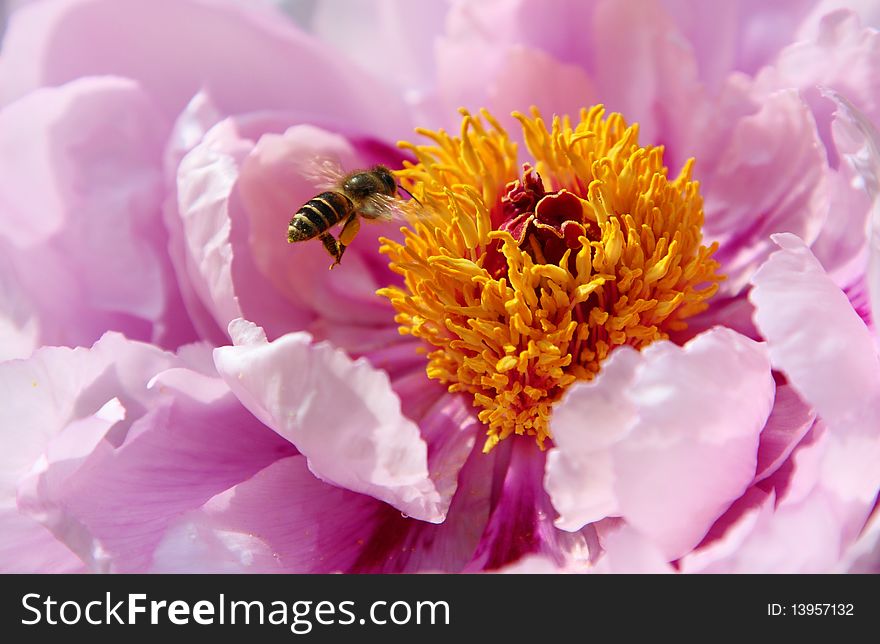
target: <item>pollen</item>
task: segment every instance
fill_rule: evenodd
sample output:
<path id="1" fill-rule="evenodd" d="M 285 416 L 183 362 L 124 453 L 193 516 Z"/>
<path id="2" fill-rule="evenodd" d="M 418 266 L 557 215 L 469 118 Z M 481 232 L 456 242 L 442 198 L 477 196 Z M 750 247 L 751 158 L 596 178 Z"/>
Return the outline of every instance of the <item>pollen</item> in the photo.
<path id="1" fill-rule="evenodd" d="M 516 144 L 495 118 L 483 109 L 478 116 L 463 110 L 459 135 L 419 129 L 425 144 L 400 143 L 416 158 L 395 174 L 421 205 L 407 210 L 402 242 L 383 239 L 381 250 L 389 259 L 391 269 L 403 277 L 403 285 L 379 290 L 393 304 L 400 333 L 420 338 L 428 345 L 427 376 L 471 397 L 487 430 L 485 453 L 511 434 L 533 436 L 541 450 L 552 440 L 551 409 L 573 382 L 594 378 L 611 351 L 624 344 L 640 349 L 686 327 L 685 319 L 704 310 L 722 278 L 713 255 L 717 245 L 705 246 L 702 239 L 703 209 L 698 183 L 692 179 L 693 158 L 671 180 L 663 163 L 663 147 L 639 146 L 637 124 L 627 125 L 622 116 L 598 106 L 582 110 L 575 125 L 570 118 L 554 116 L 549 126 L 535 108 L 529 115 L 514 113 L 531 158 L 519 165 Z"/>

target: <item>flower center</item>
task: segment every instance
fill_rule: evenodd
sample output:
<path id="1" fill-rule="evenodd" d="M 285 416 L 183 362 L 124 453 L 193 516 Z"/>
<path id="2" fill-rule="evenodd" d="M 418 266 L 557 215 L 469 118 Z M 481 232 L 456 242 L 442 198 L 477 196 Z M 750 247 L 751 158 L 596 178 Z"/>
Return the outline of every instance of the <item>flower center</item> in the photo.
<path id="1" fill-rule="evenodd" d="M 391 269 L 403 276 L 406 285 L 378 291 L 392 301 L 401 333 L 414 335 L 436 348 L 428 354 L 427 375 L 448 385 L 450 391 L 472 394 L 481 421 L 488 426 L 485 453 L 510 434 L 533 435 L 541 449 L 550 436 L 551 407 L 574 381 L 592 379 L 611 350 L 623 344 L 641 348 L 687 326 L 683 320 L 705 309 L 722 278 L 712 257 L 717 245 L 702 245 L 703 201 L 692 175 L 693 159 L 688 161 L 676 179 L 670 181 L 662 161 L 663 147 L 638 146 L 638 125 L 627 126 L 620 114 L 605 116 L 603 106 L 582 110 L 575 128 L 568 117 L 554 117 L 550 130 L 536 109 L 530 116 L 515 113 L 534 163 L 517 167 L 517 146 L 488 111 L 476 118 L 464 110 L 460 136 L 419 129 L 430 145 L 399 144 L 417 157 L 396 175 L 425 208 L 409 211 L 402 244 L 383 238 L 381 251 L 389 257 Z"/>

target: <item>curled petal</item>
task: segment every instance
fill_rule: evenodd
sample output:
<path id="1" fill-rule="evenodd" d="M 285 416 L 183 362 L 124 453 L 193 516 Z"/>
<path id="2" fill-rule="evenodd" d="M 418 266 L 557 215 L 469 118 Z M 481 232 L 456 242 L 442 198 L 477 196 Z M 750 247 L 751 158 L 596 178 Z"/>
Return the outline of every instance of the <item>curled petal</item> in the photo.
<path id="1" fill-rule="evenodd" d="M 559 514 L 556 525 L 569 531 L 608 516 L 621 516 L 647 538 L 655 542 L 669 561 L 695 547 L 718 516 L 744 491 L 755 475 L 757 441 L 771 408 L 775 391 L 765 347 L 729 330 L 718 328 L 696 337 L 682 348 L 665 342 L 655 343 L 639 354 L 625 347 L 614 352 L 594 381 L 572 387 L 555 414 L 553 429 L 556 446 L 549 454 L 545 485 Z"/>
<path id="2" fill-rule="evenodd" d="M 793 386 L 807 402 L 813 405 L 824 420 L 830 424 L 857 415 L 874 401 L 880 400 L 880 362 L 871 334 L 844 294 L 824 272 L 821 266 L 804 243 L 794 235 L 780 234 L 772 237 L 781 249 L 773 254 L 754 276 L 750 299 L 756 308 L 755 321 L 761 333 L 767 340 L 773 365 L 784 372 Z"/>
<path id="3" fill-rule="evenodd" d="M 436 523 L 443 522 L 450 499 L 440 495 L 429 475 L 427 445 L 420 435 L 418 426 L 401 414 L 399 399 L 393 392 L 386 374 L 373 368 L 364 359 L 353 361 L 341 351 L 326 344 L 311 345 L 311 337 L 304 333 L 288 334 L 270 343 L 249 323 L 238 319 L 229 326 L 237 345 L 215 349 L 215 363 L 220 373 L 245 406 L 264 422 L 295 445 L 308 459 L 310 469 L 322 480 L 386 501 L 411 517 Z"/>

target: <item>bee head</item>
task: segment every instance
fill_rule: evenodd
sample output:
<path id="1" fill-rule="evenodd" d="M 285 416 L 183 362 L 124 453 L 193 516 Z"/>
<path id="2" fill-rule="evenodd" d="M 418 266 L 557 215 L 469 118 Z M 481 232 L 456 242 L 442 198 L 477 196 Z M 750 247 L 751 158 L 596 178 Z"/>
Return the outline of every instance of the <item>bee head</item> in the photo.
<path id="1" fill-rule="evenodd" d="M 398 188 L 395 178 L 391 172 L 390 169 L 383 165 L 378 165 L 373 168 L 373 171 L 377 177 L 379 177 L 383 185 L 385 193 L 390 196 L 394 196 L 397 194 Z"/>

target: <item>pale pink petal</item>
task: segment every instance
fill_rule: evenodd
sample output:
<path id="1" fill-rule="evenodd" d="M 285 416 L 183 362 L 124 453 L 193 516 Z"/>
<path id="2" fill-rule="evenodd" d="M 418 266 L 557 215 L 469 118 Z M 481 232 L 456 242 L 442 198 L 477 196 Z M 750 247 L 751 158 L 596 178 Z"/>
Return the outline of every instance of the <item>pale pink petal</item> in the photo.
<path id="1" fill-rule="evenodd" d="M 793 235 L 783 234 L 772 237 L 782 250 L 776 251 L 754 276 L 750 298 L 756 308 L 755 321 L 762 334 L 767 340 L 773 365 L 784 373 L 805 401 L 815 407 L 820 416 L 829 424 L 857 416 L 875 401 L 880 400 L 880 360 L 870 332 L 850 304 L 846 296 L 825 274 L 822 267 L 802 241 Z"/>
<path id="2" fill-rule="evenodd" d="M 553 431 L 556 444 L 549 459 L 545 484 L 560 515 L 556 525 L 571 531 L 610 514 L 619 515 L 658 546 L 669 561 L 683 554 L 699 542 L 717 517 L 743 492 L 754 477 L 759 434 L 766 421 L 773 402 L 774 386 L 765 349 L 760 344 L 720 327 L 697 337 L 681 348 L 666 342 L 656 343 L 639 354 L 625 348 L 615 351 L 596 380 L 572 387 L 555 414 Z M 591 470 L 593 462 L 600 462 L 602 469 Z"/>
<path id="3" fill-rule="evenodd" d="M 753 536 L 756 525 L 772 521 L 776 496 L 772 491 L 768 493 L 753 486 L 739 499 L 731 507 L 719 520 L 707 536 L 706 542 L 680 560 L 679 564 L 681 572 L 690 573 L 694 572 L 713 573 L 732 572 L 730 566 L 740 550 Z M 754 572 L 765 572 L 756 569 Z"/>
<path id="4" fill-rule="evenodd" d="M 74 554 L 42 525 L 30 517 L 23 515 L 14 507 L 0 506 L 0 574 L 53 573 L 77 573 L 86 570 L 82 560 Z"/>
<path id="5" fill-rule="evenodd" d="M 357 70 L 329 47 L 299 31 L 292 22 L 266 4 L 189 0 L 64 0 L 30 5 L 15 13 L 6 35 L 0 65 L 0 85 L 4 102 L 16 98 L 40 86 L 60 84 L 85 75 L 113 74 L 136 79 L 157 101 L 168 117 L 173 119 L 196 92 L 205 88 L 225 115 L 258 110 L 289 109 L 329 118 L 342 123 L 355 123 L 372 132 L 394 138 L 411 130 L 402 102 L 378 82 L 379 77 Z"/>
<path id="6" fill-rule="evenodd" d="M 161 541 L 154 551 L 152 563 L 148 572 L 167 574 L 240 574 L 244 573 L 261 574 L 280 572 L 280 563 L 262 540 L 253 534 L 220 529 L 203 517 L 202 509 L 187 514 L 167 528 Z M 206 507 L 211 508 L 212 501 Z"/>
<path id="7" fill-rule="evenodd" d="M 31 316 L 22 311 L 14 293 L 7 296 L 5 317 L 29 320 L 38 327 L 40 344 L 92 344 L 106 329 L 116 329 L 133 338 L 157 341 L 173 347 L 194 337 L 182 308 L 166 255 L 167 235 L 158 216 L 161 203 L 161 150 L 167 126 L 150 99 L 137 84 L 127 80 L 107 77 L 82 79 L 61 87 L 37 91 L 0 110 L 0 172 L 4 177 L 0 198 L 5 223 L 1 233 L 8 273 L 18 289 L 26 294 Z M 28 333 L 28 322 L 19 325 Z"/>
<path id="8" fill-rule="evenodd" d="M 557 61 L 560 69 L 580 66 L 588 75 L 593 73 L 591 32 L 596 3 L 591 1 L 574 3 L 563 0 L 547 0 L 538 11 L 529 0 L 491 0 L 478 3 L 458 2 L 453 4 L 448 14 L 446 32 L 435 45 L 439 92 L 447 110 L 463 105 L 471 109 L 486 105 L 493 94 L 510 90 L 516 92 L 521 90 L 501 86 L 494 80 L 502 68 L 509 65 L 513 48 L 544 52 L 546 60 L 538 65 L 547 67 L 547 61 Z M 542 85 L 551 86 L 556 82 L 552 79 L 542 79 Z"/>
<path id="9" fill-rule="evenodd" d="M 722 246 L 716 255 L 729 279 L 721 285 L 723 290 L 734 295 L 745 285 L 750 275 L 766 258 L 772 246 L 768 238 L 771 233 L 792 232 L 811 242 L 817 237 L 827 215 L 826 159 L 811 112 L 794 90 L 785 90 L 768 96 L 758 111 L 739 120 L 731 132 L 729 142 L 718 160 L 702 176 L 706 215 L 705 232 L 710 239 L 718 239 Z"/>
<path id="10" fill-rule="evenodd" d="M 595 66 L 593 73 L 599 97 L 609 110 L 621 112 L 629 122 L 639 122 L 640 143 L 664 144 L 666 148 L 664 159 L 671 168 L 679 168 L 691 151 L 681 149 L 680 142 L 705 113 L 704 90 L 698 81 L 696 61 L 689 43 L 678 33 L 675 25 L 658 4 L 641 0 L 607 0 L 598 4 L 595 12 L 591 42 L 594 49 Z"/>
<path id="11" fill-rule="evenodd" d="M 620 514 L 615 487 L 614 463 L 611 448 L 626 436 L 638 421 L 638 409 L 623 394 L 631 385 L 641 361 L 636 351 L 625 348 L 614 352 L 604 364 L 595 386 L 573 387 L 554 411 L 553 424 L 554 448 L 549 451 L 544 485 L 560 515 L 556 525 L 564 529 L 577 529 L 589 523 Z"/>
<path id="12" fill-rule="evenodd" d="M 352 3 L 346 0 L 323 0 L 316 4 L 309 22 L 311 29 L 321 40 L 330 44 L 351 63 L 376 76 L 384 83 L 394 85 L 411 101 L 417 101 L 420 92 L 431 89 L 434 83 L 434 43 L 442 33 L 449 4 L 446 0 L 424 0 L 416 4 L 403 0 L 381 0 L 369 3 Z"/>
<path id="13" fill-rule="evenodd" d="M 251 142 L 239 139 L 231 120 L 226 120 L 213 128 L 200 144 L 190 151 L 181 161 L 177 171 L 177 207 L 185 256 L 186 274 L 190 286 L 221 327 L 225 321 L 241 316 L 241 309 L 233 287 L 231 272 L 233 253 L 231 241 L 231 220 L 228 210 L 228 198 L 237 178 L 238 164 L 250 149 Z"/>
<path id="14" fill-rule="evenodd" d="M 164 150 L 164 165 L 166 193 L 163 205 L 163 218 L 169 235 L 168 252 L 176 274 L 182 299 L 200 338 L 209 339 L 216 344 L 224 344 L 227 340 L 225 332 L 217 323 L 205 302 L 200 297 L 188 273 L 186 241 L 183 220 L 178 210 L 177 175 L 181 160 L 203 140 L 208 131 L 223 119 L 219 111 L 205 92 L 199 92 L 190 101 L 175 121 Z"/>
<path id="15" fill-rule="evenodd" d="M 638 0 L 544 3 L 538 11 L 532 2 L 511 0 L 480 3 L 460 3 L 450 10 L 446 35 L 437 46 L 439 93 L 448 110 L 462 104 L 471 109 L 489 105 L 500 111 L 526 108 L 536 103 L 547 115 L 569 113 L 575 117 L 579 108 L 601 101 L 612 111 L 621 111 L 629 121 L 639 121 L 643 142 L 666 144 L 669 164 L 676 168 L 685 158 L 680 141 L 697 118 L 703 118 L 704 99 L 691 49 L 684 38 L 676 37 L 676 28 L 658 4 Z M 515 71 L 522 66 L 522 76 Z"/>
<path id="16" fill-rule="evenodd" d="M 837 511 L 834 504 L 821 495 L 816 495 L 807 502 L 796 506 L 777 509 L 771 516 L 759 514 L 759 521 L 748 539 L 738 546 L 730 562 L 716 563 L 706 572 L 747 573 L 824 573 L 832 571 L 840 555 L 841 547 Z"/>
<path id="17" fill-rule="evenodd" d="M 483 103 L 471 107 L 486 107 L 505 125 L 511 125 L 507 130 L 516 136 L 519 129 L 514 119 L 508 115 L 513 111 L 527 112 L 533 105 L 549 118 L 555 114 L 576 116 L 582 107 L 601 102 L 592 80 L 581 67 L 559 62 L 541 50 L 514 45 L 500 61 L 492 81 L 486 91 L 487 95 Z"/>
<path id="18" fill-rule="evenodd" d="M 215 350 L 215 362 L 220 373 L 245 406 L 260 419 L 294 444 L 309 460 L 309 467 L 318 477 L 334 484 L 384 500 L 414 518 L 437 523 L 444 519 L 450 499 L 448 495 L 441 496 L 429 475 L 427 446 L 416 425 L 401 414 L 399 398 L 392 391 L 386 374 L 373 368 L 364 359 L 353 361 L 341 351 L 326 344 L 312 345 L 310 336 L 303 333 L 288 334 L 270 343 L 255 334 L 253 324 L 237 319 L 228 329 L 238 345 Z"/>
<path id="19" fill-rule="evenodd" d="M 868 226 L 874 203 L 863 184 L 864 179 L 850 163 L 842 163 L 837 170 L 828 168 L 829 203 L 828 208 L 828 217 L 816 240 L 809 247 L 823 267 L 841 287 L 846 288 L 855 286 L 864 279 L 868 245 Z"/>
<path id="20" fill-rule="evenodd" d="M 799 447 L 792 456 L 792 482 L 782 496 L 772 492 L 761 499 L 755 494 L 753 504 L 728 530 L 722 538 L 686 557 L 680 564 L 683 571 L 754 573 L 827 573 L 836 569 L 848 545 L 852 543 L 865 521 L 873 500 L 868 505 L 839 495 L 839 480 L 846 470 L 830 470 L 828 457 L 839 441 L 835 431 L 823 429 L 812 441 Z M 867 446 L 876 470 L 877 462 L 876 450 L 862 443 L 849 445 L 848 464 L 858 467 L 859 452 Z"/>
<path id="21" fill-rule="evenodd" d="M 829 88 L 846 97 L 860 110 L 876 122 L 880 117 L 880 36 L 876 30 L 863 27 L 857 15 L 847 11 L 837 11 L 823 17 L 813 38 L 792 44 L 782 51 L 773 65 L 763 70 L 756 78 L 756 85 L 766 91 L 782 87 L 796 87 L 809 96 L 818 96 L 817 87 Z"/>
<path id="22" fill-rule="evenodd" d="M 40 328 L 39 315 L 31 296 L 27 294 L 15 275 L 13 262 L 10 257 L 12 252 L 4 241 L 0 240 L 0 361 L 28 357 L 39 345 Z"/>
<path id="23" fill-rule="evenodd" d="M 717 89 L 729 73 L 736 71 L 753 74 L 770 62 L 786 44 L 790 43 L 816 3 L 815 0 L 776 0 L 772 3 L 761 0 L 740 0 L 736 2 L 710 3 L 687 0 L 662 0 L 663 7 L 693 47 L 702 82 L 712 89 Z"/>
<path id="24" fill-rule="evenodd" d="M 19 507 L 48 526 L 53 533 L 95 569 L 128 572 L 143 571 L 151 562 L 152 552 L 162 538 L 166 527 L 181 514 L 201 506 L 207 499 L 245 479 L 277 459 L 295 453 L 289 444 L 257 421 L 243 408 L 221 380 L 179 368 L 160 373 L 149 384 L 160 392 L 158 404 L 134 422 L 121 446 L 114 447 L 106 434 L 120 418 L 116 408 L 106 405 L 92 418 L 68 425 L 48 446 L 44 456 L 19 490 Z"/>
<path id="25" fill-rule="evenodd" d="M 116 397 L 126 409 L 142 410 L 156 401 L 157 393 L 145 387 L 153 375 L 174 365 L 174 356 L 148 345 L 129 341 L 117 334 L 108 333 L 90 349 L 45 348 L 38 350 L 29 360 L 11 361 L 0 364 L 0 390 L 2 397 L 0 408 L 0 439 L 5 447 L 0 452 L 0 485 L 6 494 L 13 494 L 16 481 L 26 473 L 43 452 L 51 439 L 72 421 L 89 416 Z"/>
<path id="26" fill-rule="evenodd" d="M 842 572 L 861 574 L 880 574 L 880 514 L 875 510 L 874 514 L 857 541 L 848 551 L 838 570 Z"/>
<path id="27" fill-rule="evenodd" d="M 844 295 L 827 275 L 802 241 L 791 235 L 773 236 L 780 248 L 755 275 L 751 298 L 756 308 L 756 323 L 768 343 L 772 362 L 804 400 L 815 407 L 820 419 L 778 471 L 758 485 L 770 485 L 774 495 L 762 508 L 731 528 L 733 536 L 709 545 L 694 559 L 693 567 L 716 572 L 831 572 L 860 532 L 874 506 L 880 479 L 880 365 L 871 335 Z"/>
<path id="28" fill-rule="evenodd" d="M 836 226 L 828 226 L 812 249 L 825 268 L 832 273 L 837 283 L 846 287 L 867 291 L 870 296 L 865 308 L 870 311 L 870 315 L 862 315 L 863 319 L 880 320 L 880 205 L 880 137 L 873 123 L 843 96 L 827 89 L 823 94 L 834 101 L 837 107 L 832 125 L 832 134 L 837 150 L 844 162 L 839 170 L 837 199 L 832 203 Z M 867 284 L 863 283 L 866 264 L 867 268 Z"/>
<path id="29" fill-rule="evenodd" d="M 123 408 L 131 411 L 128 419 L 111 423 L 116 431 L 109 439 L 118 442 L 124 439 L 132 418 L 154 403 L 158 393 L 147 389 L 147 383 L 154 374 L 173 365 L 174 357 L 151 346 L 129 341 L 116 334 L 107 334 L 91 349 L 41 348 L 29 360 L 11 361 L 0 364 L 0 486 L 0 512 L 3 516 L 4 536 L 0 568 L 28 572 L 73 570 L 83 563 L 61 544 L 53 545 L 48 532 L 31 518 L 20 514 L 17 509 L 17 487 L 40 459 L 45 460 L 48 446 L 69 427 L 78 424 L 86 431 L 91 423 L 98 423 L 97 430 L 102 437 L 100 421 L 87 420 L 104 408 L 108 413 Z M 32 541 L 43 544 L 39 553 L 29 551 Z M 81 453 L 84 448 L 73 441 L 72 447 Z"/>
<path id="30" fill-rule="evenodd" d="M 840 9 L 844 9 L 856 13 L 864 25 L 875 28 L 880 28 L 880 6 L 873 0 L 820 0 L 814 6 L 810 14 L 803 24 L 800 31 L 800 39 L 813 36 L 820 26 L 822 18 L 831 13 Z"/>
<path id="31" fill-rule="evenodd" d="M 602 542 L 604 553 L 590 572 L 604 574 L 669 574 L 675 572 L 660 548 L 648 538 L 641 534 L 631 526 L 624 524 L 617 529 L 603 535 Z"/>

